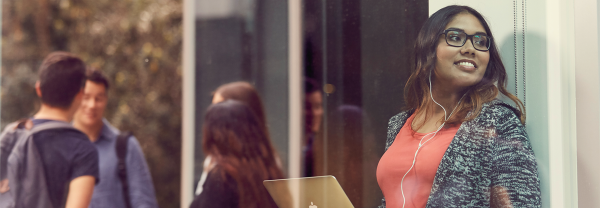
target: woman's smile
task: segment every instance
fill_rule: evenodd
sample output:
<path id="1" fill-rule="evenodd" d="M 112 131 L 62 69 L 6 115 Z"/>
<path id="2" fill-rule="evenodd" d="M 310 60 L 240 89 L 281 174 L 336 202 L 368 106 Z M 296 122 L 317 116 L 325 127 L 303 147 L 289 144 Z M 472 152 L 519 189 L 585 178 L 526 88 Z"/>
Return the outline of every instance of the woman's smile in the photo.
<path id="1" fill-rule="evenodd" d="M 477 66 L 475 62 L 471 60 L 468 60 L 464 59 L 455 63 L 461 70 L 466 71 L 473 71 L 477 69 Z"/>

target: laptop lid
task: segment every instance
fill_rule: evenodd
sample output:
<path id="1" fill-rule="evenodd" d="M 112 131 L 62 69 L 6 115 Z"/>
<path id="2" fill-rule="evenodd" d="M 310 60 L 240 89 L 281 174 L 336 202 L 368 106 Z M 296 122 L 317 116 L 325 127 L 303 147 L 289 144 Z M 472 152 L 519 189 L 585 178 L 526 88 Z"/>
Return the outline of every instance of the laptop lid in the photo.
<path id="1" fill-rule="evenodd" d="M 269 180 L 265 180 L 263 183 L 279 208 L 352 208 L 354 207 L 338 182 L 333 176 L 318 176 L 316 177 L 294 178 L 289 179 Z"/>

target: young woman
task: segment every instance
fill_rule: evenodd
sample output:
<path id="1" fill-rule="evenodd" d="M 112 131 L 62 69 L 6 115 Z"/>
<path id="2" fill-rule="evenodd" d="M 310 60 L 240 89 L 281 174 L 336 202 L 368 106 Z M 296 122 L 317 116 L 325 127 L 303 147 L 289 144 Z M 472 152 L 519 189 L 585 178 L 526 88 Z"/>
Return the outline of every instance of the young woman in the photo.
<path id="1" fill-rule="evenodd" d="M 432 15 L 421 28 L 415 44 L 415 60 L 411 75 L 405 87 L 406 110 L 390 119 L 385 153 L 378 164 L 377 179 L 385 198 L 382 207 L 469 207 L 540 207 L 541 203 L 537 164 L 524 127 L 525 117 L 524 107 L 521 101 L 505 89 L 506 73 L 489 27 L 482 15 L 470 7 L 453 5 L 443 8 Z M 515 102 L 518 110 L 496 98 L 500 93 Z"/>
<path id="2" fill-rule="evenodd" d="M 205 116 L 203 131 L 202 145 L 205 156 L 211 159 L 206 162 L 204 167 L 208 174 L 202 180 L 198 195 L 190 207 L 195 208 L 215 207 L 228 208 L 276 208 L 277 206 L 263 185 L 263 180 L 280 179 L 283 175 L 275 159 L 274 149 L 263 128 L 260 124 L 259 119 L 247 105 L 235 100 L 226 100 L 210 106 Z"/>
<path id="3" fill-rule="evenodd" d="M 220 86 L 215 90 L 212 102 L 213 104 L 216 103 L 231 99 L 239 101 L 249 106 L 251 109 L 257 116 L 260 122 L 265 128 L 267 131 L 267 125 L 265 112 L 263 104 L 259 95 L 255 88 L 250 83 L 242 81 L 238 81 L 225 84 Z"/>

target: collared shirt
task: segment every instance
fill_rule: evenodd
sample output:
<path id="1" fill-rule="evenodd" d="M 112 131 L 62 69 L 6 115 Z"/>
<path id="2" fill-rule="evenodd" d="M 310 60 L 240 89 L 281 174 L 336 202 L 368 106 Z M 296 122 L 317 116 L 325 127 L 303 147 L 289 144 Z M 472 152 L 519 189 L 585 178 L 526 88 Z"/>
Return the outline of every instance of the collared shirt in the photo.
<path id="1" fill-rule="evenodd" d="M 114 127 L 105 119 L 103 119 L 103 126 L 98 138 L 94 143 L 98 151 L 99 157 L 100 181 L 95 188 L 89 208 L 126 208 L 124 200 L 121 182 L 118 176 L 118 159 L 115 148 L 117 136 L 120 134 L 119 130 Z M 151 176 L 143 153 L 137 140 L 133 136 L 128 139 L 128 146 L 126 158 L 127 174 L 127 178 L 129 186 L 129 196 L 132 207 L 139 208 L 151 208 L 158 207 Z"/>

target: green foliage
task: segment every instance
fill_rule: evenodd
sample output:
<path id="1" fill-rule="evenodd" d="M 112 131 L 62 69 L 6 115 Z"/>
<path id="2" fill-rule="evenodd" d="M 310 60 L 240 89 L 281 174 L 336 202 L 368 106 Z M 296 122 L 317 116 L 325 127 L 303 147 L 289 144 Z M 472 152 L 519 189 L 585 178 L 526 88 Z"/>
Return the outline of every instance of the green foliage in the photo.
<path id="1" fill-rule="evenodd" d="M 109 103 L 105 116 L 113 124 L 120 129 L 133 131 L 141 144 L 151 170 L 160 207 L 179 207 L 179 196 L 181 145 L 181 58 L 182 36 L 182 0 L 4 0 L 2 7 L 2 30 L 1 121 L 2 127 L 14 120 L 32 115 L 37 109 L 37 98 L 33 87 L 37 77 L 37 70 L 41 61 L 49 52 L 59 50 L 68 51 L 78 55 L 89 65 L 101 69 L 111 81 L 111 87 L 109 91 Z"/>

